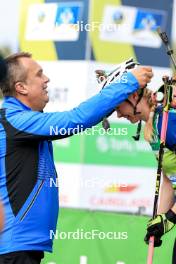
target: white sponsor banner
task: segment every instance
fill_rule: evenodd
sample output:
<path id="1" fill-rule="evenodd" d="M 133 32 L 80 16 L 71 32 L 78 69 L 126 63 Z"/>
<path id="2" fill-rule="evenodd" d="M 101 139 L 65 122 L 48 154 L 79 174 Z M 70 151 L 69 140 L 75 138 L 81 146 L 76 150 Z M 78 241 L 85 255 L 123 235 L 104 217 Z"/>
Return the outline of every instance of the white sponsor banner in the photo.
<path id="1" fill-rule="evenodd" d="M 56 164 L 56 168 L 58 175 L 59 197 L 61 207 L 67 207 L 80 208 L 80 198 L 81 200 L 80 193 L 80 180 L 82 172 L 82 167 L 79 163 L 77 166 L 76 164 L 70 164 L 58 163 Z"/>
<path id="2" fill-rule="evenodd" d="M 88 78 L 88 63 L 84 61 L 77 61 L 79 62 L 71 61 L 57 61 L 47 62 L 39 61 L 40 65 L 44 68 L 44 73 L 50 78 L 50 82 L 48 84 L 48 88 L 50 100 L 45 109 L 45 111 L 62 111 L 69 110 L 78 105 L 86 99 L 86 93 Z"/>
<path id="3" fill-rule="evenodd" d="M 159 27 L 163 28 L 165 24 L 165 12 L 160 10 L 145 9 L 127 6 L 121 6 L 107 5 L 104 9 L 103 19 L 102 23 L 104 30 L 100 30 L 100 39 L 105 41 L 130 43 L 134 45 L 141 46 L 152 47 L 157 48 L 161 46 L 161 41 L 156 31 L 156 28 Z M 113 29 L 109 30 L 104 26 L 113 24 L 117 26 L 111 28 Z"/>
<path id="4" fill-rule="evenodd" d="M 79 36 L 79 28 L 77 22 L 80 18 L 80 14 L 81 4 L 80 2 L 72 2 L 64 3 L 54 3 L 36 4 L 32 4 L 29 9 L 28 13 L 26 31 L 26 40 L 45 40 L 66 41 L 74 41 L 78 40 Z"/>
<path id="5" fill-rule="evenodd" d="M 154 197 L 155 180 L 156 170 L 154 169 L 142 168 L 122 167 L 100 166 L 94 166 L 83 166 L 83 174 L 81 188 L 81 196 L 82 208 L 86 208 L 98 210 L 125 212 L 148 214 L 151 214 L 152 212 Z"/>
<path id="6" fill-rule="evenodd" d="M 113 211 L 118 212 L 139 213 L 148 215 L 152 215 L 154 196 L 156 169 L 141 168 L 135 167 L 136 168 L 128 167 L 104 166 L 67 164 L 61 163 L 56 166 L 58 173 L 60 188 L 60 205 L 63 207 L 69 207 L 89 209 L 94 210 Z"/>

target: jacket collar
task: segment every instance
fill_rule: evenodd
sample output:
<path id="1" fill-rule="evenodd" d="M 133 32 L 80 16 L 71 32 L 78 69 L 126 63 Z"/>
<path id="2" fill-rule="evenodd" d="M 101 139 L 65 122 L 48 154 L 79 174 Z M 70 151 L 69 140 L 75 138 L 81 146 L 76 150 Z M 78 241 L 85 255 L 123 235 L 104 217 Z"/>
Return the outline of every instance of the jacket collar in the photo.
<path id="1" fill-rule="evenodd" d="M 31 110 L 31 108 L 30 108 L 21 102 L 21 101 L 14 97 L 9 96 L 5 96 L 4 99 L 2 106 L 2 108 L 13 109 L 29 110 Z"/>

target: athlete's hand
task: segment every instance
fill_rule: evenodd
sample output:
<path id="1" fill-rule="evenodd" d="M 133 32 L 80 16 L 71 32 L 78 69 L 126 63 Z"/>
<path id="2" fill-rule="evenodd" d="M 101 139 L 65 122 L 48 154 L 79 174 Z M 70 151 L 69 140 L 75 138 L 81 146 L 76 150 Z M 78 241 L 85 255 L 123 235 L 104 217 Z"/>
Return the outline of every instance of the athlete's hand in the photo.
<path id="1" fill-rule="evenodd" d="M 172 98 L 171 107 L 176 108 L 176 74 L 172 77 L 174 85 L 173 86 L 173 91 L 171 92 L 173 92 L 172 96 L 174 96 Z"/>
<path id="2" fill-rule="evenodd" d="M 135 77 L 138 80 L 140 88 L 143 88 L 147 86 L 147 85 L 151 80 L 151 79 L 153 76 L 152 68 L 150 67 L 143 67 L 141 66 L 140 68 L 140 66 L 136 68 L 131 71 L 131 72 Z"/>
<path id="3" fill-rule="evenodd" d="M 162 242 L 160 238 L 166 233 L 168 232 L 175 226 L 176 222 L 176 214 L 171 210 L 169 210 L 166 214 L 162 214 L 158 215 L 153 219 L 149 220 L 147 227 L 147 233 L 144 239 L 147 244 L 148 244 L 149 240 L 150 237 L 153 236 L 155 237 L 155 241 L 154 246 L 156 247 L 161 246 Z"/>

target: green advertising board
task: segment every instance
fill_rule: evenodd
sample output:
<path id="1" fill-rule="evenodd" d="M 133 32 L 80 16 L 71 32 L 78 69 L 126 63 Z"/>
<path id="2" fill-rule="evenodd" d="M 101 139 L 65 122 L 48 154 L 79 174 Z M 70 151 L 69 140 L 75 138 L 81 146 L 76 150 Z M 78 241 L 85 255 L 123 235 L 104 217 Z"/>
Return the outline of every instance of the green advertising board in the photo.
<path id="1" fill-rule="evenodd" d="M 54 146 L 55 162 L 64 162 L 90 164 L 104 165 L 125 166 L 155 167 L 156 163 L 155 158 L 148 143 L 142 138 L 138 141 L 134 141 L 132 137 L 136 131 L 136 125 L 132 125 L 129 123 L 111 123 L 111 131 L 106 133 L 100 124 L 88 130 L 80 135 L 74 135 L 74 137 L 71 137 L 55 142 Z M 61 142 L 66 142 L 65 144 Z"/>
<path id="2" fill-rule="evenodd" d="M 57 235 L 54 244 L 54 250 L 52 254 L 48 253 L 46 254 L 42 264 L 142 264 L 146 263 L 148 246 L 144 242 L 146 224 L 149 218 L 142 216 L 112 213 L 99 212 L 70 209 L 63 209 L 62 207 L 58 225 L 58 229 L 55 234 Z M 171 263 L 172 249 L 175 237 L 175 230 L 174 230 L 164 236 L 162 246 L 155 249 L 153 264 L 167 264 Z M 86 232 L 97 234 L 93 236 L 85 236 Z M 108 237 L 108 232 L 115 234 L 113 238 Z"/>

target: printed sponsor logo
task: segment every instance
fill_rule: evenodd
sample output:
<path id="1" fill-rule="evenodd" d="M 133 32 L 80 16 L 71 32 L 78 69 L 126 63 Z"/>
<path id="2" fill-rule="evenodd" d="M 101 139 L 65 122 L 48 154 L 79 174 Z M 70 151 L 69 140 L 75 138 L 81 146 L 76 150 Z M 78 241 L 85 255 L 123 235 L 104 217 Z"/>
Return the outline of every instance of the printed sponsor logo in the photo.
<path id="1" fill-rule="evenodd" d="M 121 42 L 130 43 L 134 45 L 140 46 L 157 48 L 161 46 L 161 42 L 160 38 L 155 30 L 159 27 L 163 28 L 165 25 L 165 20 L 166 15 L 165 11 L 159 10 L 155 10 L 145 9 L 127 6 L 117 6 L 107 5 L 104 10 L 103 20 L 102 24 L 106 24 L 113 23 L 117 26 L 112 28 L 115 29 L 110 31 L 105 30 L 100 32 L 100 39 L 102 40 L 114 42 Z"/>
<path id="2" fill-rule="evenodd" d="M 26 40 L 45 40 L 66 41 L 74 41 L 78 40 L 79 36 L 79 32 L 77 22 L 80 19 L 81 3 L 77 2 L 61 3 L 57 4 L 57 3 L 33 4 L 32 4 L 29 9 L 27 21 L 26 34 Z"/>
<path id="3" fill-rule="evenodd" d="M 105 193 L 128 193 L 132 192 L 138 188 L 138 185 L 134 184 L 113 184 L 105 188 Z"/>

